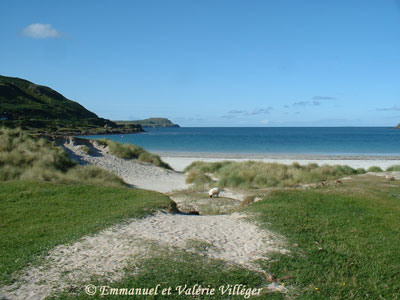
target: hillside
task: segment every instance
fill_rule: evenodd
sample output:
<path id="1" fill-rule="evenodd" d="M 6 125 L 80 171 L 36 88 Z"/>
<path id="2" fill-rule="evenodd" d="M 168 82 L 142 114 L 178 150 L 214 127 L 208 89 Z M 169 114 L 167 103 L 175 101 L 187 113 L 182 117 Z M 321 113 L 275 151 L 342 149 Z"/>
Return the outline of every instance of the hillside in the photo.
<path id="1" fill-rule="evenodd" d="M 105 133 L 119 131 L 123 132 L 130 131 L 134 132 L 142 130 L 140 126 L 120 126 L 109 120 L 101 118 L 78 103 L 68 99 L 56 91 L 48 87 L 35 84 L 29 81 L 23 79 L 3 76 L 0 76 L 0 124 L 9 127 L 21 127 L 25 129 L 37 131 L 64 133 Z"/>
<path id="2" fill-rule="evenodd" d="M 177 124 L 174 124 L 173 122 L 166 118 L 150 118 L 142 120 L 124 121 L 116 121 L 114 122 L 121 125 L 130 124 L 139 124 L 143 127 L 181 127 Z"/>
<path id="3" fill-rule="evenodd" d="M 399 123 L 396 128 L 400 128 L 400 123 Z"/>

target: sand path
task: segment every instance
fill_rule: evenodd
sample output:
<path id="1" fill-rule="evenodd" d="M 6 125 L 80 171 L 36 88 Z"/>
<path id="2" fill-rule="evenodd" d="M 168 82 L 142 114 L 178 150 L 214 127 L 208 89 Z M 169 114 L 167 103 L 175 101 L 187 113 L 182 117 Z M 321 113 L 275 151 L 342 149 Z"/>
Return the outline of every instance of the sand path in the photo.
<path id="1" fill-rule="evenodd" d="M 239 214 L 206 216 L 200 216 L 160 213 L 156 215 L 137 220 L 132 220 L 129 224 L 115 226 L 105 230 L 93 236 L 87 236 L 70 245 L 61 245 L 50 251 L 43 264 L 23 270 L 22 275 L 18 281 L 12 285 L 0 288 L 0 294 L 9 299 L 21 300 L 30 299 L 43 299 L 48 295 L 90 282 L 92 275 L 105 280 L 114 281 L 124 276 L 123 268 L 138 259 L 151 255 L 151 245 L 155 243 L 161 246 L 172 247 L 177 247 L 231 263 L 240 265 L 255 270 L 259 269 L 252 261 L 259 259 L 267 259 L 269 254 L 273 252 L 286 253 L 281 238 L 268 231 L 261 230 L 255 225 L 244 220 L 244 216 Z M 208 247 L 199 250 L 190 247 L 192 241 L 207 243 Z M 268 287 L 275 290 L 278 286 L 271 283 Z"/>

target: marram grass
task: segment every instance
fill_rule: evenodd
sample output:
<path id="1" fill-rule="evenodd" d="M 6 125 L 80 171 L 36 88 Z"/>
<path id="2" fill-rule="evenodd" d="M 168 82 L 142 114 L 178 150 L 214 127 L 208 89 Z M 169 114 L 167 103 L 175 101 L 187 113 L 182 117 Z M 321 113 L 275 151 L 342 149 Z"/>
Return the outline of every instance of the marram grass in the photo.
<path id="1" fill-rule="evenodd" d="M 335 179 L 345 176 L 365 173 L 365 169 L 354 169 L 345 165 L 338 165 L 330 166 L 326 165 L 320 166 L 316 164 L 301 165 L 296 162 L 290 165 L 251 161 L 240 162 L 226 161 L 215 163 L 195 162 L 186 168 L 184 172 L 188 172 L 187 183 L 206 184 L 210 182 L 210 174 L 217 178 L 219 187 L 245 188 L 243 189 L 252 188 L 284 187 Z"/>
<path id="2" fill-rule="evenodd" d="M 124 184 L 121 178 L 103 169 L 93 166 L 78 166 L 75 162 L 71 160 L 63 149 L 56 146 L 54 142 L 51 142 L 43 138 L 35 138 L 30 136 L 21 129 L 0 129 L 0 181 L 19 180 L 37 180 L 50 182 L 72 184 L 76 183 L 97 184 L 112 186 L 120 186 Z"/>
<path id="3" fill-rule="evenodd" d="M 136 159 L 142 162 L 147 162 L 156 165 L 156 166 L 168 169 L 172 169 L 167 163 L 163 162 L 159 156 L 151 153 L 140 147 L 136 145 L 124 144 L 107 139 L 101 140 L 96 140 L 97 143 L 101 145 L 108 146 L 111 154 L 112 154 L 120 158 L 127 159 Z"/>

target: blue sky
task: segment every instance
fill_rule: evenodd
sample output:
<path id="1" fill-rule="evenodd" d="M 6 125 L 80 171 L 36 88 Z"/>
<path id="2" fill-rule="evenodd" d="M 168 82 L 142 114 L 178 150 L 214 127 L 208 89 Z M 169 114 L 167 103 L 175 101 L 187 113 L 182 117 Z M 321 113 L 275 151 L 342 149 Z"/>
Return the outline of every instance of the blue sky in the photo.
<path id="1" fill-rule="evenodd" d="M 15 1 L 0 1 L 0 74 L 24 78 L 39 84 L 50 86 L 68 98 L 77 101 L 101 117 L 127 120 L 161 116 L 167 117 L 184 126 L 392 126 L 400 122 L 400 1 L 385 0 L 285 1 L 190 0 L 96 1 Z"/>

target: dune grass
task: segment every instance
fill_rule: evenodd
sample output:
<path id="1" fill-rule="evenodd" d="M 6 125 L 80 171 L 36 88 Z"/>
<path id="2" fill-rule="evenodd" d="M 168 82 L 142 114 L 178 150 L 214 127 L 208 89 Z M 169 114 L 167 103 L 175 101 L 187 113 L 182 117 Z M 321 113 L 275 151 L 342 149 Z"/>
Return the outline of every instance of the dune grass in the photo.
<path id="1" fill-rule="evenodd" d="M 21 179 L 30 180 L 36 180 L 60 183 L 76 183 L 99 184 L 110 186 L 119 186 L 124 185 L 123 180 L 114 174 L 98 167 L 92 166 L 79 166 L 67 156 L 66 152 L 61 148 L 56 146 L 54 142 L 51 142 L 43 138 L 34 138 L 21 129 L 8 129 L 0 128 L 0 181 L 15 180 Z"/>
<path id="2" fill-rule="evenodd" d="M 377 166 L 372 166 L 368 168 L 367 171 L 368 172 L 383 172 L 382 168 L 381 168 Z"/>
<path id="3" fill-rule="evenodd" d="M 187 183 L 206 184 L 211 180 L 209 174 L 211 174 L 218 178 L 218 184 L 221 188 L 226 187 L 248 189 L 272 187 L 281 187 L 294 186 L 303 183 L 311 183 L 335 179 L 345 176 L 365 173 L 365 169 L 354 169 L 345 165 L 328 166 L 328 165 L 319 166 L 316 164 L 309 164 L 304 166 L 296 163 L 289 165 L 251 161 L 240 162 L 228 161 L 215 163 L 195 162 L 186 168 L 184 172 L 188 172 Z"/>
<path id="4" fill-rule="evenodd" d="M 120 158 L 127 159 L 136 159 L 142 162 L 147 162 L 166 169 L 172 169 L 167 163 L 163 162 L 159 156 L 151 153 L 136 145 L 124 144 L 107 139 L 101 140 L 95 140 L 101 145 L 106 145 L 109 147 L 110 153 Z"/>
<path id="5" fill-rule="evenodd" d="M 400 171 L 400 165 L 394 165 L 389 167 L 385 170 L 388 171 Z"/>
<path id="6" fill-rule="evenodd" d="M 290 243 L 292 255 L 277 256 L 266 268 L 278 278 L 287 277 L 286 285 L 294 288 L 293 293 L 300 295 L 295 299 L 398 299 L 400 292 L 400 246 L 400 232 L 399 228 L 400 212 L 400 182 L 386 183 L 385 178 L 374 176 L 364 176 L 347 181 L 343 185 L 323 189 L 300 191 L 285 191 L 275 192 L 264 200 L 249 205 L 246 210 L 258 215 L 259 223 L 284 235 Z"/>
<path id="7" fill-rule="evenodd" d="M 175 210 L 175 204 L 166 196 L 159 193 L 122 187 L 108 187 L 96 185 L 83 185 L 79 184 L 69 185 L 32 181 L 19 180 L 15 181 L 0 182 L 0 283 L 9 283 L 12 279 L 11 274 L 32 262 L 55 246 L 73 241 L 80 237 L 100 230 L 109 226 L 134 217 L 142 217 L 158 209 Z"/>

